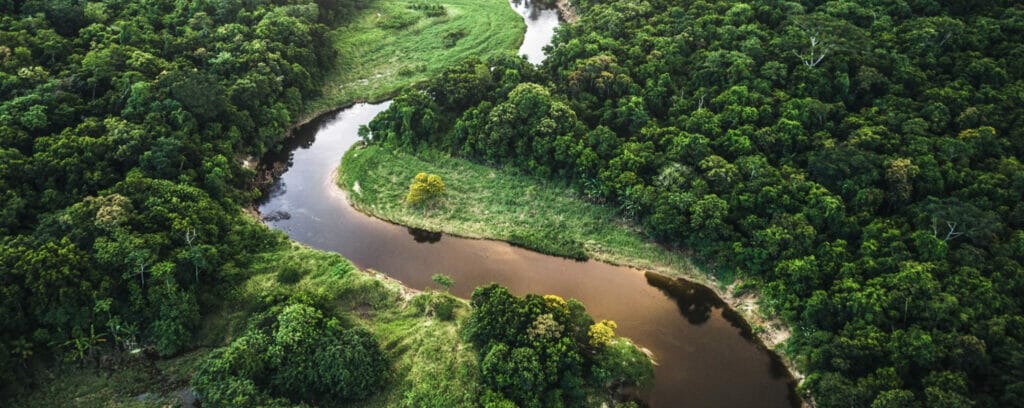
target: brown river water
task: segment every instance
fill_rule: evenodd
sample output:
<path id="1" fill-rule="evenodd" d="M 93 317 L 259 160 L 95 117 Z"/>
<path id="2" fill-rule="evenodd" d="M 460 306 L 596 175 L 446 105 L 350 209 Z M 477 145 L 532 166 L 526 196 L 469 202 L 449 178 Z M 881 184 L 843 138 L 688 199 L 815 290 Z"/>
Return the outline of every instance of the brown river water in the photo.
<path id="1" fill-rule="evenodd" d="M 298 129 L 281 150 L 264 158 L 261 166 L 284 165 L 288 169 L 275 180 L 258 207 L 267 225 L 285 231 L 291 238 L 315 248 L 337 252 L 353 261 L 357 266 L 380 271 L 415 289 L 434 287 L 431 276 L 438 272 L 454 278 L 453 294 L 467 299 L 477 286 L 496 282 L 521 295 L 526 293 L 553 294 L 582 301 L 595 320 L 608 319 L 618 322 L 617 334 L 629 338 L 652 353 L 656 362 L 654 386 L 639 395 L 651 407 L 791 407 L 800 405 L 790 375 L 778 359 L 751 336 L 749 326 L 708 288 L 684 281 L 594 261 L 581 262 L 545 255 L 497 241 L 467 239 L 399 226 L 362 214 L 351 207 L 334 181 L 334 172 L 344 152 L 359 140 L 356 131 L 389 105 L 390 101 L 379 104 L 360 104 L 323 116 Z M 512 3 L 513 9 L 523 15 L 528 27 L 521 53 L 537 64 L 543 59 L 540 49 L 550 41 L 552 31 L 557 25 L 557 13 L 526 2 Z"/>

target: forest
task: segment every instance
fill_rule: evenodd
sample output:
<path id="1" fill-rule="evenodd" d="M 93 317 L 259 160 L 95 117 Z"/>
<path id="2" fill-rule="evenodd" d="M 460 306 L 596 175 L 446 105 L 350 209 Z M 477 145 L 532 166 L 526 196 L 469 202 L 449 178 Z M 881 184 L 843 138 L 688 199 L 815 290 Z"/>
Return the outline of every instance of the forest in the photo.
<path id="1" fill-rule="evenodd" d="M 561 27 L 542 67 L 511 57 L 466 60 L 399 98 L 366 129 L 371 142 L 413 152 L 436 151 L 571 184 L 592 202 L 613 207 L 666 246 L 692 252 L 714 273 L 739 277 L 761 296 L 762 308 L 794 329 L 784 351 L 807 377 L 799 390 L 817 406 L 913 407 L 1018 406 L 1024 399 L 1024 164 L 1024 7 L 1013 1 L 870 0 L 866 1 L 578 0 L 579 22 Z M 264 261 L 253 255 L 288 245 L 242 211 L 259 195 L 250 161 L 278 144 L 306 110 L 337 60 L 328 32 L 366 4 L 360 0 L 0 0 L 0 381 L 2 398 L 45 381 L 40 368 L 56 364 L 93 366 L 106 354 L 138 351 L 166 358 L 191 350 L 202 321 L 236 285 L 252 285 L 249 268 Z M 381 334 L 332 315 L 333 297 L 312 291 L 261 293 L 240 335 L 199 362 L 194 387 L 212 405 L 364 398 L 396 381 L 383 371 Z M 622 386 L 648 378 L 649 367 L 628 342 L 612 339 L 614 323 L 591 321 L 573 301 L 533 296 L 518 298 L 497 287 L 484 287 L 471 300 L 478 313 L 460 316 L 479 360 L 473 379 L 484 375 L 481 403 L 500 406 L 586 405 L 581 389 Z M 344 394 L 318 381 L 295 380 L 315 376 L 351 385 Z M 281 271 L 273 278 L 283 285 L 310 274 Z M 326 360 L 362 366 L 365 372 L 338 371 Z M 292 358 L 313 349 L 315 359 Z"/>
<path id="2" fill-rule="evenodd" d="M 543 65 L 533 70 L 502 60 L 467 60 L 418 89 L 405 92 L 363 132 L 373 143 L 411 152 L 448 154 L 545 178 L 568 181 L 589 200 L 611 206 L 640 223 L 648 235 L 669 246 L 693 253 L 714 272 L 746 280 L 744 287 L 760 292 L 762 311 L 782 318 L 794 331 L 784 351 L 807 376 L 800 389 L 806 400 L 820 406 L 922 407 L 1017 406 L 1024 400 L 1024 205 L 1021 201 L 1024 184 L 1024 6 L 1010 1 L 873 0 L 869 1 L 579 0 L 580 22 L 560 28 Z"/>
<path id="3" fill-rule="evenodd" d="M 218 288 L 239 279 L 223 272 L 226 265 L 247 265 L 251 253 L 273 245 L 272 235 L 245 218 L 240 208 L 254 199 L 253 172 L 240 163 L 247 155 L 258 155 L 280 140 L 302 111 L 304 98 L 312 95 L 334 55 L 325 42 L 326 24 L 334 24 L 358 4 L 345 1 L 137 1 L 113 0 L 95 2 L 30 0 L 0 2 L 0 213 L 0 382 L 10 385 L 30 375 L 32 364 L 53 355 L 70 362 L 89 360 L 101 344 L 127 350 L 150 344 L 158 355 L 171 356 L 188 346 L 202 310 L 217 298 Z"/>

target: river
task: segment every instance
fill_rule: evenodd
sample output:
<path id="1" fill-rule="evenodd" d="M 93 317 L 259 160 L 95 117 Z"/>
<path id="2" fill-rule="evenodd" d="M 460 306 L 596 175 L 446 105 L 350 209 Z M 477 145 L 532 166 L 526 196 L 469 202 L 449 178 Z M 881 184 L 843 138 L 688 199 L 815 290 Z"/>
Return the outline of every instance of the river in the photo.
<path id="1" fill-rule="evenodd" d="M 466 239 L 394 225 L 353 210 L 335 184 L 334 171 L 344 152 L 359 140 L 356 130 L 390 105 L 390 101 L 378 104 L 360 104 L 323 116 L 298 129 L 279 153 L 266 156 L 260 166 L 284 165 L 287 169 L 272 185 L 258 207 L 268 225 L 286 232 L 292 239 L 322 250 L 339 252 L 360 267 L 380 271 L 415 289 L 434 287 L 430 277 L 436 273 L 448 274 L 456 281 L 451 293 L 466 298 L 480 285 L 496 282 L 521 295 L 527 293 L 551 294 L 582 300 L 595 320 L 608 319 L 618 322 L 617 335 L 628 337 L 652 352 L 657 362 L 654 387 L 640 395 L 652 407 L 790 407 L 799 405 L 790 376 L 778 359 L 755 340 L 746 324 L 707 288 L 683 281 L 663 278 L 630 268 L 614 266 L 595 261 L 579 262 L 541 254 L 495 241 Z M 536 64 L 544 59 L 541 50 L 550 40 L 558 19 L 557 12 L 528 2 L 512 0 L 511 6 L 523 16 L 528 28 L 520 53 Z"/>

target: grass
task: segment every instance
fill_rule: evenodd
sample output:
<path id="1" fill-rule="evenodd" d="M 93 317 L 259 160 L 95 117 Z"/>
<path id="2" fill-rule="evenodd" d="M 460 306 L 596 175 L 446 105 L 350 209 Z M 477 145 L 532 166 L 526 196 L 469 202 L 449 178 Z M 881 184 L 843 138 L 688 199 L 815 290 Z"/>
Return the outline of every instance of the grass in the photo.
<path id="1" fill-rule="evenodd" d="M 684 254 L 666 249 L 646 237 L 636 225 L 621 216 L 611 207 L 587 202 L 568 185 L 523 175 L 511 170 L 498 169 L 439 154 L 413 155 L 374 145 L 360 148 L 356 147 L 347 152 L 339 169 L 338 183 L 358 209 L 378 217 L 403 225 L 435 231 L 442 231 L 465 237 L 503 240 L 550 254 L 576 258 L 580 247 L 586 256 L 606 262 L 637 267 L 673 276 L 682 276 L 704 282 L 710 278 L 698 270 Z M 446 195 L 431 208 L 404 205 L 403 199 L 414 176 L 419 172 L 439 174 L 447 187 Z"/>
<path id="2" fill-rule="evenodd" d="M 45 408 L 63 406 L 90 407 L 162 407 L 180 405 L 178 393 L 188 387 L 194 365 L 210 350 L 200 349 L 173 359 L 147 362 L 142 358 L 127 358 L 117 370 L 110 371 L 93 368 L 77 368 L 69 366 L 47 373 L 51 379 L 40 387 L 17 399 L 4 402 L 13 408 Z"/>
<path id="3" fill-rule="evenodd" d="M 394 370 L 396 377 L 382 392 L 355 405 L 363 407 L 475 407 L 483 388 L 479 382 L 478 358 L 474 349 L 459 337 L 457 320 L 448 322 L 424 317 L 420 309 L 410 307 L 400 310 L 389 311 L 387 315 L 380 318 L 374 327 L 384 346 L 396 359 Z"/>
<path id="4" fill-rule="evenodd" d="M 454 63 L 469 57 L 484 58 L 502 53 L 514 52 L 523 39 L 525 28 L 522 18 L 509 7 L 507 0 L 440 0 L 435 3 L 444 6 L 444 15 L 432 17 L 433 12 L 413 9 L 416 5 L 424 4 L 422 0 L 377 0 L 372 2 L 348 23 L 332 32 L 332 40 L 338 52 L 338 60 L 335 68 L 325 81 L 321 96 L 307 104 L 307 119 L 332 109 L 360 101 L 377 102 L 391 97 L 404 88 L 435 76 Z"/>

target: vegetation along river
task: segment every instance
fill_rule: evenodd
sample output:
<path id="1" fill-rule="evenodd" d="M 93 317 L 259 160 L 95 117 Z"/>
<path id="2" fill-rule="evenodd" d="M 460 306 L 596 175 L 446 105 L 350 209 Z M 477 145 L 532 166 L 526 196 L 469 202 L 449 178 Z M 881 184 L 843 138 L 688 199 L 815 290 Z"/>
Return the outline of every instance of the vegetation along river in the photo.
<path id="1" fill-rule="evenodd" d="M 323 116 L 300 128 L 280 152 L 264 158 L 263 166 L 284 165 L 287 169 L 273 184 L 258 208 L 268 224 L 287 233 L 292 239 L 322 250 L 337 251 L 360 267 L 377 270 L 418 289 L 432 287 L 431 275 L 438 273 L 449 275 L 457 282 L 451 290 L 457 296 L 468 298 L 475 287 L 497 281 L 519 295 L 527 293 L 552 294 L 582 300 L 595 319 L 611 319 L 618 323 L 617 332 L 652 352 L 656 360 L 655 385 L 641 397 L 653 407 L 788 407 L 798 405 L 792 379 L 777 358 L 754 339 L 747 324 L 706 287 L 595 261 L 579 262 L 540 254 L 501 242 L 468 239 L 406 228 L 364 215 L 352 208 L 336 185 L 334 172 L 343 153 L 359 140 L 356 131 L 389 105 L 390 101 L 378 104 L 360 104 Z M 512 7 L 523 16 L 528 28 L 520 53 L 536 64 L 542 60 L 541 48 L 548 43 L 558 22 L 557 12 L 529 2 L 513 0 Z"/>

